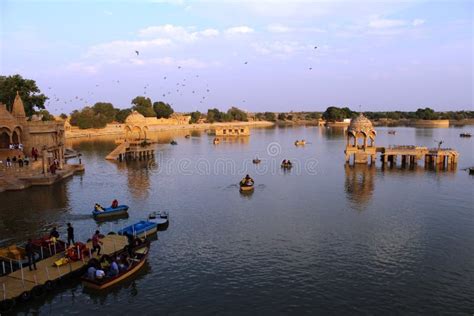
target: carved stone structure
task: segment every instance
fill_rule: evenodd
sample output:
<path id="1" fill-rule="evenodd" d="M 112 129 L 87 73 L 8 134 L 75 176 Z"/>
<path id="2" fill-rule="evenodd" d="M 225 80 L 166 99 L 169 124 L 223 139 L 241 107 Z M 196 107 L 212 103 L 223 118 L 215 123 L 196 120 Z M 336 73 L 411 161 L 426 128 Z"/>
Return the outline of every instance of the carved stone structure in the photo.
<path id="1" fill-rule="evenodd" d="M 18 93 L 11 108 L 11 112 L 8 111 L 6 105 L 0 103 L 0 149 L 5 155 L 9 155 L 8 151 L 10 144 L 22 144 L 24 153 L 29 156 L 33 147 L 37 148 L 40 155 L 43 157 L 45 166 L 49 166 L 54 159 L 58 159 L 61 169 L 63 164 L 64 154 L 64 122 L 56 121 L 28 121 L 25 112 L 23 103 Z"/>
<path id="2" fill-rule="evenodd" d="M 125 119 L 125 138 L 127 139 L 131 138 L 137 140 L 146 139 L 146 134 L 148 130 L 147 120 L 143 115 L 136 111 L 134 111 Z"/>
<path id="3" fill-rule="evenodd" d="M 375 140 L 376 132 L 373 127 L 372 122 L 361 113 L 359 116 L 351 120 L 347 132 L 347 141 L 345 155 L 346 162 L 349 162 L 352 155 L 354 156 L 354 163 L 366 163 L 370 157 L 371 163 L 375 163 L 376 153 Z"/>

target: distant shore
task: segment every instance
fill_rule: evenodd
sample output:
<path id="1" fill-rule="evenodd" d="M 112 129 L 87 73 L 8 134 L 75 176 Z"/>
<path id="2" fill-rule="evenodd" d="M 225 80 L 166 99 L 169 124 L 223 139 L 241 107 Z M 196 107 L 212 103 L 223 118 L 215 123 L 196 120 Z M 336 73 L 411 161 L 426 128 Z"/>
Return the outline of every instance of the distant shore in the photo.
<path id="1" fill-rule="evenodd" d="M 223 126 L 238 126 L 261 127 L 266 127 L 275 125 L 275 122 L 263 121 L 253 121 L 249 122 L 238 122 L 216 123 L 189 124 L 177 125 L 149 125 L 149 132 L 173 131 L 194 130 L 205 130 Z M 74 127 L 66 132 L 66 139 L 79 138 L 85 138 L 99 136 L 121 136 L 125 135 L 124 124 L 108 124 L 105 128 L 99 129 L 81 129 Z"/>

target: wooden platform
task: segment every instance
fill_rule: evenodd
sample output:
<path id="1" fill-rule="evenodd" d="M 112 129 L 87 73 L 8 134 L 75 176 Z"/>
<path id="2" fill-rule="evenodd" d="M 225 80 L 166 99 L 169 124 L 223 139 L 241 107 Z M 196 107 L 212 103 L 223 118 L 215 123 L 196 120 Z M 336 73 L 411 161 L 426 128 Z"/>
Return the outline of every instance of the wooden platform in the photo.
<path id="1" fill-rule="evenodd" d="M 72 273 L 79 270 L 85 266 L 90 258 L 87 257 L 83 260 L 69 263 L 60 267 L 55 267 L 54 262 L 63 257 L 64 257 L 64 252 L 50 257 L 36 263 L 37 270 L 29 271 L 28 267 L 16 271 L 0 278 L 0 302 L 7 299 L 15 299 L 24 293 L 32 290 L 37 285 L 43 285 L 48 281 L 53 281 L 62 278 Z M 108 235 L 101 239 L 103 243 L 101 251 L 101 255 L 106 254 L 110 255 L 125 248 L 128 243 L 126 236 L 112 235 Z M 93 247 L 90 241 L 86 246 L 90 249 Z M 97 258 L 97 253 L 91 256 Z"/>

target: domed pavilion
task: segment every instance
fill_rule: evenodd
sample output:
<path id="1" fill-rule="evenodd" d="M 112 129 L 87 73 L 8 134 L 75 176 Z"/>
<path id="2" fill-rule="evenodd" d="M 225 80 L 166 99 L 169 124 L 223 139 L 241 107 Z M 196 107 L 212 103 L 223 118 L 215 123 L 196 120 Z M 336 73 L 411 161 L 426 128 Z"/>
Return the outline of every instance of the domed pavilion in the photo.
<path id="1" fill-rule="evenodd" d="M 350 162 L 351 156 L 354 156 L 354 163 L 367 163 L 369 157 L 373 164 L 375 161 L 376 151 L 375 142 L 376 132 L 371 121 L 361 113 L 359 116 L 351 120 L 350 124 L 347 131 L 347 141 L 345 153 L 346 162 Z"/>

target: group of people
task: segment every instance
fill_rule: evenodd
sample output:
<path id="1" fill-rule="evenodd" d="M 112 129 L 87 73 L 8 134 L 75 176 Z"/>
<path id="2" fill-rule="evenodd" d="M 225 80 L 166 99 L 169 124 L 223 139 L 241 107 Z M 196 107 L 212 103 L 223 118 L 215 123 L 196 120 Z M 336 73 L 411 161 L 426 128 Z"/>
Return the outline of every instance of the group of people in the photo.
<path id="1" fill-rule="evenodd" d="M 105 211 L 104 206 L 103 208 L 100 204 L 96 203 L 94 207 L 94 210 L 97 212 L 103 212 Z M 111 204 L 111 208 L 117 208 L 119 205 L 118 200 L 116 199 L 114 199 Z"/>
<path id="2" fill-rule="evenodd" d="M 36 269 L 36 260 L 37 252 L 35 251 L 35 247 L 33 242 L 31 238 L 29 238 L 25 246 L 25 253 L 28 260 L 28 266 L 30 271 L 32 271 L 32 266 L 35 271 Z M 75 243 L 74 236 L 74 229 L 71 223 L 67 223 L 67 242 L 69 246 L 73 245 Z M 56 226 L 53 226 L 49 234 L 49 238 L 50 242 L 55 243 L 59 240 L 60 236 Z"/>
<path id="3" fill-rule="evenodd" d="M 9 147 L 10 150 L 23 150 L 23 144 L 19 143 L 15 144 L 10 144 Z"/>
<path id="4" fill-rule="evenodd" d="M 282 161 L 282 165 L 286 165 L 284 166 L 288 165 L 291 166 L 292 164 L 290 160 L 286 160 L 286 159 Z"/>
<path id="5" fill-rule="evenodd" d="M 23 158 L 20 156 L 14 156 L 11 158 L 8 156 L 6 160 L 6 167 L 12 167 L 18 163 L 19 168 L 20 167 L 27 166 L 29 165 L 29 160 L 28 156 L 24 155 L 26 156 Z"/>
<path id="6" fill-rule="evenodd" d="M 122 253 L 122 254 L 116 257 L 112 257 L 108 255 L 104 255 L 99 259 L 94 258 L 89 261 L 87 272 L 87 277 L 92 280 L 100 280 L 109 277 L 115 277 L 120 273 L 129 269 L 130 264 L 126 253 Z"/>

